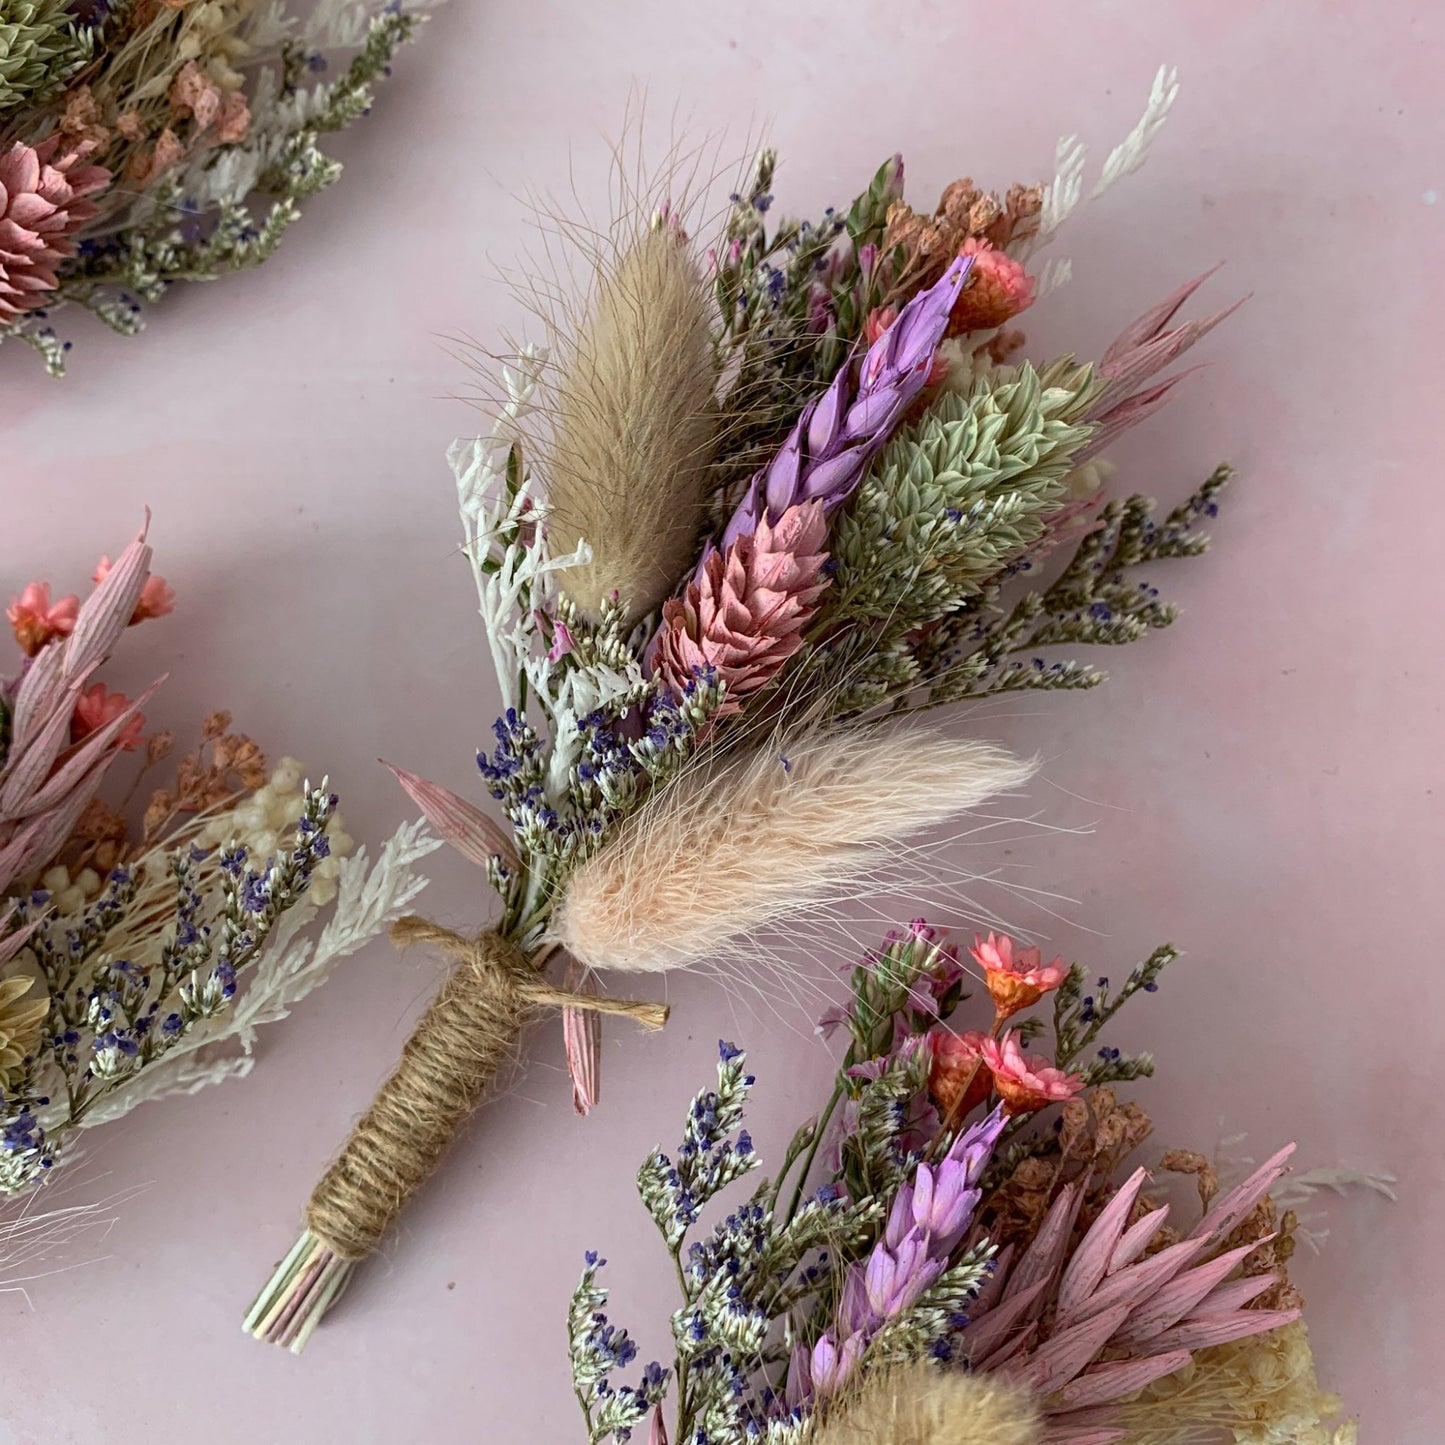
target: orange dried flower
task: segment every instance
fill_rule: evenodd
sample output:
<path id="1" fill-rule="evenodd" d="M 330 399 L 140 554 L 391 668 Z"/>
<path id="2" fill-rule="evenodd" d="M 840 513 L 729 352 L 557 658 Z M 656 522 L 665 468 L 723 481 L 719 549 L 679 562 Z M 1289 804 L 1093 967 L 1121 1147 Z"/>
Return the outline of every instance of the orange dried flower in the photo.
<path id="1" fill-rule="evenodd" d="M 986 987 L 994 1003 L 998 1020 L 1003 1020 L 1036 1003 L 1047 993 L 1059 987 L 1069 975 L 1061 957 L 1044 966 L 1039 948 L 1017 948 L 1009 935 L 996 935 L 991 932 L 986 938 L 976 935 L 970 954 L 984 969 Z"/>
<path id="2" fill-rule="evenodd" d="M 986 1036 L 977 1030 L 956 1034 L 944 1029 L 936 1029 L 927 1036 L 932 1055 L 928 1087 L 934 1101 L 947 1117 L 960 1121 L 987 1099 L 992 1087 L 988 1069 L 982 1066 L 982 1047 Z"/>

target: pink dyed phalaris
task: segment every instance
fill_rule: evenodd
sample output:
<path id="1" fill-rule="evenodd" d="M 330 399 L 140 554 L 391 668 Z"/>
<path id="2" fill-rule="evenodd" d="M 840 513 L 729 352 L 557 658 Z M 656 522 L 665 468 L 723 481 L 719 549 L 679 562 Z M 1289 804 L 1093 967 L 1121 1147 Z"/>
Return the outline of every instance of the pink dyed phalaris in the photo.
<path id="1" fill-rule="evenodd" d="M 1010 1114 L 1034 1112 L 1052 1103 L 1066 1101 L 1084 1088 L 1083 1077 L 1054 1067 L 1042 1056 L 1026 1054 L 1021 1050 L 1018 1030 L 1008 1030 L 1000 1038 L 986 1037 L 980 1046 L 982 1060 L 991 1075 L 994 1089 Z"/>
<path id="2" fill-rule="evenodd" d="M 1270 1237 L 1227 1249 L 1226 1242 L 1283 1173 L 1294 1146 L 1290 1144 L 1212 1206 L 1198 1224 L 1174 1245 L 1149 1250 L 1171 1213 L 1167 1205 L 1141 1212 L 1140 1192 L 1147 1176 L 1141 1168 L 1120 1188 L 1080 1238 L 1076 1230 L 1086 1191 L 1080 1181 L 1063 1186 L 1025 1251 L 1007 1245 L 997 1257 L 994 1270 L 968 1308 L 969 1321 L 956 1340 L 972 1371 L 998 1374 L 1032 1391 L 1044 1401 L 1046 1436 L 1051 1445 L 1109 1445 L 1128 1436 L 1106 1408 L 1189 1363 L 1192 1351 L 1266 1332 L 1294 1321 L 1299 1310 L 1254 1308 L 1251 1303 L 1277 1281 L 1274 1273 L 1238 1274 L 1250 1254 Z"/>
<path id="3" fill-rule="evenodd" d="M 1000 327 L 1032 305 L 1035 298 L 1035 281 L 1018 261 L 978 237 L 968 237 L 958 255 L 972 258 L 969 280 L 951 309 L 947 335 L 952 336 Z"/>
<path id="4" fill-rule="evenodd" d="M 71 635 L 79 610 L 79 598 L 74 595 L 63 596 L 52 603 L 49 584 L 45 582 L 31 582 L 11 602 L 6 615 L 12 627 L 17 644 L 26 656 L 33 657 L 50 641 Z"/>
<path id="5" fill-rule="evenodd" d="M 995 1006 L 997 1019 L 1001 1021 L 1036 1003 L 1047 993 L 1059 987 L 1069 972 L 1060 957 L 1045 965 L 1039 948 L 1018 948 L 1008 935 L 996 935 L 990 932 L 986 938 L 976 935 L 970 954 L 984 969 L 986 986 Z"/>

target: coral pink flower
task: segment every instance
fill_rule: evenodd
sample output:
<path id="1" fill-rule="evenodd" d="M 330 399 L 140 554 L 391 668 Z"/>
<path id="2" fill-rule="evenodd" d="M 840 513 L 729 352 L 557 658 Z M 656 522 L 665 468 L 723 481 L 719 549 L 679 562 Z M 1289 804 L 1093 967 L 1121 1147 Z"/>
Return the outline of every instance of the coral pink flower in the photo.
<path id="1" fill-rule="evenodd" d="M 1035 281 L 1018 261 L 995 249 L 986 241 L 970 236 L 959 252 L 959 256 L 973 256 L 973 262 L 967 283 L 952 308 L 947 335 L 951 336 L 999 327 L 1031 305 L 1035 298 Z"/>
<path id="2" fill-rule="evenodd" d="M 18 597 L 13 598 L 6 614 L 12 626 L 17 643 L 25 655 L 33 657 L 49 642 L 58 637 L 68 636 L 74 628 L 79 608 L 79 598 L 69 594 L 51 603 L 49 583 L 43 582 L 30 582 Z"/>
<path id="3" fill-rule="evenodd" d="M 1046 993 L 1058 988 L 1067 976 L 1067 968 L 1059 956 L 1044 966 L 1039 948 L 1018 949 L 1008 935 L 996 935 L 991 932 L 985 939 L 975 935 L 971 956 L 985 969 L 985 982 L 1000 1020 L 1005 1019 L 1037 1002 Z"/>
<path id="4" fill-rule="evenodd" d="M 175 591 L 162 577 L 153 574 L 147 578 L 128 625 L 135 625 L 146 620 L 169 615 L 174 609 Z M 92 576 L 92 581 L 98 585 L 106 578 L 112 566 L 108 555 L 102 555 Z"/>
<path id="5" fill-rule="evenodd" d="M 959 1035 L 941 1028 L 930 1032 L 927 1036 L 932 1055 L 929 1079 L 929 1091 L 944 1115 L 960 1121 L 988 1097 L 991 1087 L 990 1071 L 984 1065 L 983 1045 L 993 1041 L 980 1031 L 968 1031 Z"/>
<path id="6" fill-rule="evenodd" d="M 1018 1031 L 1010 1030 L 999 1038 L 985 1037 L 980 1046 L 982 1059 L 992 1076 L 993 1086 L 1010 1114 L 1033 1112 L 1051 1103 L 1065 1101 L 1081 1091 L 1085 1082 L 1081 1075 L 1067 1073 L 1053 1066 L 1042 1056 L 1024 1054 L 1020 1049 Z"/>
<path id="7" fill-rule="evenodd" d="M 75 252 L 74 233 L 97 213 L 97 207 L 85 197 L 108 186 L 112 176 L 105 168 L 80 164 L 88 147 L 82 146 L 57 157 L 60 136 L 54 136 L 34 147 L 18 141 L 0 155 L 0 323 L 12 320 L 27 310 L 45 304 L 46 295 L 58 285 L 57 267 Z"/>
<path id="8" fill-rule="evenodd" d="M 71 741 L 78 742 L 107 725 L 131 706 L 131 701 L 122 693 L 108 693 L 103 683 L 95 683 L 82 692 L 77 702 L 71 721 Z M 144 715 L 136 714 L 121 730 L 115 741 L 116 747 L 129 751 L 138 748 L 142 741 Z"/>

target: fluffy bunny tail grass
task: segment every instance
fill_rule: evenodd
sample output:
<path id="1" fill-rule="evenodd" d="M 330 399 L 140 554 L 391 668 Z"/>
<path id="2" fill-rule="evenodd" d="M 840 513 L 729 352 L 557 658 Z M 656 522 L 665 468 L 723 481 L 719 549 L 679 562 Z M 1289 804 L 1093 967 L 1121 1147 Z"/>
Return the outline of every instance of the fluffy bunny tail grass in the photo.
<path id="1" fill-rule="evenodd" d="M 615 254 L 601 258 L 587 312 L 575 336 L 558 338 L 562 355 L 548 473 L 552 544 L 560 555 L 585 540 L 592 550 L 592 562 L 565 571 L 560 585 L 584 613 L 595 617 L 603 602 L 616 592 L 633 619 L 654 608 L 671 590 L 692 559 L 702 519 L 717 428 L 707 288 L 685 240 L 670 226 L 653 224 Z"/>
<path id="2" fill-rule="evenodd" d="M 972 1374 L 961 1370 L 944 1371 L 930 1365 L 915 1365 L 868 1376 L 860 1390 L 827 1412 L 810 1439 L 810 1445 L 1039 1445 L 1044 1433 L 1039 1409 L 1029 1393 L 994 1376 Z"/>
<path id="3" fill-rule="evenodd" d="M 611 842 L 577 870 L 553 915 L 553 935 L 577 960 L 591 967 L 652 972 L 686 966 L 714 956 L 728 941 L 801 910 L 876 867 L 882 846 L 922 832 L 1026 781 L 1035 767 L 987 744 L 952 740 L 928 730 L 860 728 L 808 737 L 699 766 L 645 805 Z"/>

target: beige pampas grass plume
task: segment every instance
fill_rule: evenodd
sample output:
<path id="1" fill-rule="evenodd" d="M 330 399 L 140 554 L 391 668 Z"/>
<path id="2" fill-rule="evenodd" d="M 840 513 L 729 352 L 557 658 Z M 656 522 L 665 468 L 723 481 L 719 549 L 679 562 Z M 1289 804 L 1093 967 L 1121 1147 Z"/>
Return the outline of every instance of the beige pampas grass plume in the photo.
<path id="1" fill-rule="evenodd" d="M 868 1376 L 861 1390 L 828 1412 L 809 1438 L 809 1445 L 1038 1445 L 1044 1436 L 1039 1409 L 1028 1392 L 992 1376 L 919 1364 Z"/>
<path id="2" fill-rule="evenodd" d="M 658 605 L 680 579 L 696 551 L 717 432 L 708 290 L 687 242 L 675 227 L 657 219 L 644 223 L 639 235 L 596 257 L 595 280 L 576 335 L 559 337 L 561 357 L 547 470 L 552 548 L 560 556 L 585 539 L 592 551 L 591 563 L 566 570 L 559 579 L 564 591 L 585 615 L 596 618 L 604 602 L 616 592 L 632 621 Z"/>
<path id="3" fill-rule="evenodd" d="M 922 832 L 1026 781 L 1034 766 L 987 744 L 952 740 L 929 730 L 859 728 L 822 733 L 701 764 L 645 804 L 607 845 L 575 871 L 553 915 L 552 934 L 579 962 L 597 968 L 659 972 L 712 958 L 730 940 L 797 913 L 879 866 L 885 845 Z"/>

